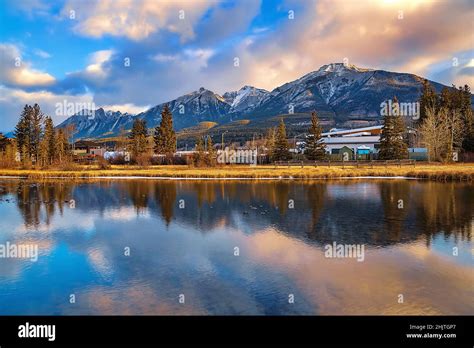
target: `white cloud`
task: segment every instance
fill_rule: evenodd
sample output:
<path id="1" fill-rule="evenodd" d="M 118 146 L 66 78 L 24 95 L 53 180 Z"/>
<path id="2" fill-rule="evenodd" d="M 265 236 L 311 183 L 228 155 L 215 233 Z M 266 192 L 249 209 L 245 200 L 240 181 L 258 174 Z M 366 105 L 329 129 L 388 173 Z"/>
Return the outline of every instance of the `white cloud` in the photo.
<path id="1" fill-rule="evenodd" d="M 282 84 L 295 79 L 328 63 L 341 62 L 347 57 L 349 62 L 359 66 L 412 73 L 430 78 L 432 64 L 445 60 L 451 61 L 452 55 L 459 51 L 472 50 L 472 34 L 467 30 L 463 30 L 451 23 L 471 23 L 474 15 L 474 9 L 468 0 L 459 0 L 455 7 L 448 1 L 405 0 L 383 2 L 378 0 L 346 1 L 321 0 L 316 2 L 286 3 L 283 11 L 295 8 L 295 19 L 283 21 L 272 31 L 247 37 L 235 49 L 235 55 L 240 57 L 240 74 L 241 84 L 246 83 L 270 90 Z M 440 82 L 450 85 L 452 81 L 446 80 Z M 403 19 L 399 19 L 399 11 L 402 11 Z M 294 6 L 303 6 L 297 10 Z"/>
<path id="2" fill-rule="evenodd" d="M 152 105 L 140 106 L 130 103 L 126 103 L 127 104 L 102 105 L 101 107 L 105 110 L 118 111 L 124 113 L 137 114 L 148 110 L 151 106 Z"/>
<path id="3" fill-rule="evenodd" d="M 35 86 L 47 86 L 52 84 L 55 82 L 55 78 L 50 74 L 32 68 L 30 62 L 23 61 L 21 52 L 18 47 L 12 44 L 0 44 L 0 55 L 1 59 L 0 70 L 0 83 L 15 85 L 24 87 Z"/>
<path id="4" fill-rule="evenodd" d="M 12 130 L 17 121 L 22 109 L 25 104 L 31 104 L 38 103 L 45 114 L 51 116 L 56 124 L 63 122 L 67 117 L 67 115 L 56 115 L 56 104 L 59 103 L 63 104 L 66 103 L 87 103 L 92 104 L 93 100 L 93 94 L 88 94 L 76 95 L 76 96 L 64 94 L 57 94 L 47 91 L 38 91 L 30 92 L 15 88 L 10 88 L 0 85 L 0 125 L 5 130 Z"/>
<path id="5" fill-rule="evenodd" d="M 217 1 L 209 1 L 165 0 L 161 1 L 151 0 L 92 0 L 88 1 L 76 0 L 70 0 L 63 9 L 63 13 L 68 13 L 72 10 L 76 11 L 78 24 L 73 28 L 76 32 L 86 36 L 99 37 L 106 35 L 123 36 L 133 40 L 141 40 L 162 29 L 179 34 L 183 41 L 193 38 L 195 34 L 193 27 L 209 8 L 215 5 Z"/>
<path id="6" fill-rule="evenodd" d="M 89 65 L 87 66 L 85 70 L 87 73 L 97 75 L 101 77 L 105 77 L 106 76 L 106 72 L 104 69 L 104 63 L 108 61 L 110 59 L 114 52 L 114 50 L 102 50 L 94 52 L 90 55 L 89 60 Z"/>
<path id="7" fill-rule="evenodd" d="M 36 55 L 44 59 L 47 59 L 53 57 L 49 53 L 45 51 L 40 49 L 36 49 L 34 52 Z"/>

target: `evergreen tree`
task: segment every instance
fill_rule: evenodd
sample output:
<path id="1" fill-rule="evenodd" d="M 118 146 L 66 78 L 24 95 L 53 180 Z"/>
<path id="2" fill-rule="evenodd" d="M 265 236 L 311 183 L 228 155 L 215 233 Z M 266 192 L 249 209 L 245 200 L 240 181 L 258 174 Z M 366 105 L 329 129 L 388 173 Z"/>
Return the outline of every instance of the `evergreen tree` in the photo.
<path id="1" fill-rule="evenodd" d="M 56 157 L 56 136 L 53 122 L 50 116 L 45 118 L 44 133 L 43 140 L 45 148 L 46 154 L 46 161 L 48 165 L 52 164 L 55 161 Z"/>
<path id="2" fill-rule="evenodd" d="M 39 158 L 38 160 L 41 167 L 43 167 L 49 165 L 48 156 L 48 147 L 47 142 L 45 138 L 43 138 L 42 140 L 41 138 L 39 149 Z"/>
<path id="3" fill-rule="evenodd" d="M 455 104 L 455 93 L 454 93 L 447 87 L 443 87 L 443 88 L 438 98 L 438 105 L 437 110 L 444 108 L 448 110 L 452 110 L 456 105 Z"/>
<path id="4" fill-rule="evenodd" d="M 215 149 L 213 144 L 212 139 L 210 136 L 207 136 L 207 145 L 206 164 L 209 166 L 215 166 L 217 157 L 217 153 Z"/>
<path id="5" fill-rule="evenodd" d="M 20 153 L 22 163 L 30 159 L 31 151 L 30 153 L 31 145 L 30 147 L 31 129 L 31 121 L 32 107 L 28 105 L 25 105 L 21 114 L 18 122 L 15 128 L 14 134 L 16 139 L 18 149 Z"/>
<path id="6" fill-rule="evenodd" d="M 39 104 L 35 104 L 32 109 L 31 118 L 31 125 L 30 148 L 30 153 L 34 161 L 37 162 L 39 158 L 40 144 L 42 137 L 43 129 L 43 125 L 44 115 L 40 108 Z"/>
<path id="7" fill-rule="evenodd" d="M 380 142 L 379 159 L 387 160 L 407 158 L 408 154 L 407 149 L 407 145 L 404 140 L 404 136 L 406 129 L 403 118 L 398 111 L 395 115 L 391 115 L 388 112 L 384 117 L 384 125 L 381 136 Z M 395 96 L 393 99 L 392 105 L 398 105 L 398 101 Z"/>
<path id="8" fill-rule="evenodd" d="M 4 152 L 8 143 L 8 139 L 3 135 L 4 134 L 0 132 L 0 152 Z"/>
<path id="9" fill-rule="evenodd" d="M 160 125 L 155 128 L 154 139 L 154 148 L 155 152 L 161 154 L 165 154 L 169 158 L 173 156 L 176 150 L 176 134 L 173 128 L 173 121 L 172 114 L 167 104 L 165 104 L 161 113 L 161 120 Z"/>
<path id="10" fill-rule="evenodd" d="M 195 166 L 201 166 L 205 163 L 206 159 L 206 156 L 203 141 L 201 137 L 199 137 L 196 144 L 195 151 L 193 154 L 192 161 Z"/>
<path id="11" fill-rule="evenodd" d="M 425 79 L 422 84 L 422 93 L 419 101 L 420 111 L 420 117 L 417 123 L 421 124 L 426 117 L 427 113 L 427 108 L 435 108 L 438 103 L 438 98 L 434 89 L 427 79 Z"/>
<path id="12" fill-rule="evenodd" d="M 146 120 L 142 119 L 136 119 L 133 124 L 131 132 L 129 137 L 131 141 L 131 151 L 132 155 L 136 158 L 147 151 L 147 129 Z"/>
<path id="13" fill-rule="evenodd" d="M 272 127 L 268 130 L 265 142 L 265 146 L 267 150 L 267 154 L 270 161 L 273 161 L 273 156 L 275 148 L 276 132 L 276 128 L 274 127 Z"/>
<path id="14" fill-rule="evenodd" d="M 311 119 L 311 126 L 309 129 L 309 134 L 306 141 L 305 152 L 306 157 L 310 160 L 323 160 L 326 156 L 326 147 L 322 139 L 322 128 L 320 125 L 316 112 L 312 112 Z"/>
<path id="15" fill-rule="evenodd" d="M 464 124 L 465 136 L 462 144 L 462 148 L 466 151 L 474 152 L 474 117 L 471 102 L 471 93 L 469 85 L 465 85 L 460 92 L 461 94 L 461 101 L 460 110 L 461 114 Z"/>
<path id="16" fill-rule="evenodd" d="M 55 153 L 59 163 L 64 163 L 68 161 L 71 153 L 69 144 L 68 137 L 64 129 L 60 128 L 57 132 L 55 138 L 56 138 L 55 145 Z"/>
<path id="17" fill-rule="evenodd" d="M 273 154 L 273 159 L 276 161 L 282 161 L 287 160 L 291 158 L 291 155 L 289 151 L 289 145 L 286 136 L 286 128 L 283 119 L 281 119 L 281 120 L 276 133 L 275 146 Z"/>

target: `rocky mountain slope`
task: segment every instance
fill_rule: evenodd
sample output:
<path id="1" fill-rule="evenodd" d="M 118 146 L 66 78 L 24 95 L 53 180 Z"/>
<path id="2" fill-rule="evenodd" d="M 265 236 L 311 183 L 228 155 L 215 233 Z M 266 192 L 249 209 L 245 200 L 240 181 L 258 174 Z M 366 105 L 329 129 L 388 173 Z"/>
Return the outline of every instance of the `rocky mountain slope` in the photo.
<path id="1" fill-rule="evenodd" d="M 380 120 L 380 103 L 396 96 L 400 102 L 416 102 L 420 95 L 423 78 L 412 74 L 391 72 L 380 70 L 366 69 L 340 63 L 331 63 L 296 80 L 278 87 L 270 92 L 247 85 L 236 91 L 226 92 L 222 96 L 202 87 L 198 90 L 168 102 L 174 118 L 174 125 L 177 130 L 198 125 L 201 121 L 215 122 L 220 125 L 241 119 L 253 120 L 294 113 L 303 114 L 316 110 L 321 117 L 327 120 L 332 120 L 334 124 L 341 124 L 349 120 Z M 144 118 L 149 128 L 154 127 L 160 122 L 163 103 L 137 115 L 124 114 L 100 109 L 96 110 L 94 118 L 83 115 L 74 115 L 58 126 L 63 127 L 71 124 L 75 124 L 78 138 L 103 137 L 118 134 L 121 128 L 130 129 L 135 118 Z M 439 91 L 445 86 L 431 81 L 436 90 Z"/>

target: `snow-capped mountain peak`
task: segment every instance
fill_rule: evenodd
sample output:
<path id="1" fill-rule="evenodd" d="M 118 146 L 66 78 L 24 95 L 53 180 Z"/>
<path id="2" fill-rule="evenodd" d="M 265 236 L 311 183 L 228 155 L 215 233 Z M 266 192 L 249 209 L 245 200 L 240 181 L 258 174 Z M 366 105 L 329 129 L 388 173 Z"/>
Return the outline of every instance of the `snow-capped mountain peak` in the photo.
<path id="1" fill-rule="evenodd" d="M 237 91 L 224 93 L 223 97 L 231 106 L 230 112 L 242 112 L 250 108 L 254 108 L 264 97 L 269 92 L 263 89 L 261 89 L 248 85 L 246 85 Z"/>
<path id="2" fill-rule="evenodd" d="M 339 63 L 330 63 L 295 80 L 275 88 L 271 92 L 248 85 L 244 86 L 237 91 L 226 92 L 222 96 L 203 87 L 167 102 L 174 117 L 174 125 L 177 130 L 197 125 L 201 122 L 208 121 L 224 124 L 232 120 L 265 118 L 292 113 L 309 115 L 314 109 L 322 117 L 340 124 L 352 119 L 372 122 L 380 119 L 380 103 L 396 95 L 400 101 L 417 101 L 422 88 L 422 79 L 416 75 L 360 68 L 354 65 Z M 146 119 L 148 128 L 154 127 L 160 123 L 163 102 L 136 116 L 97 109 L 93 118 L 75 115 L 66 120 L 59 127 L 75 124 L 77 132 L 76 137 L 101 137 L 119 133 L 121 129 L 130 129 L 136 118 Z M 429 81 L 438 92 L 444 87 L 440 84 Z"/>
<path id="3" fill-rule="evenodd" d="M 332 63 L 321 66 L 318 72 L 335 73 L 340 73 L 349 70 L 349 71 L 362 72 L 372 71 L 372 69 L 370 69 L 360 68 L 353 64 L 337 63 Z"/>

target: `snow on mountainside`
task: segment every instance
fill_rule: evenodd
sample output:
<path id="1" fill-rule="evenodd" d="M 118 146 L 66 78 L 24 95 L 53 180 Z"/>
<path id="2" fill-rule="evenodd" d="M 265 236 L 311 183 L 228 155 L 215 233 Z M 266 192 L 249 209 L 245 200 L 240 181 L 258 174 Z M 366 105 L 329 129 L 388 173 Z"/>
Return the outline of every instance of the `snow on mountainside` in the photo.
<path id="1" fill-rule="evenodd" d="M 400 102 L 416 102 L 421 92 L 422 78 L 412 74 L 390 72 L 381 70 L 365 69 L 341 63 L 330 63 L 295 80 L 284 84 L 271 91 L 244 85 L 239 91 L 226 92 L 222 96 L 202 87 L 198 90 L 187 94 L 168 102 L 174 118 L 174 125 L 177 130 L 197 125 L 201 122 L 208 121 L 224 124 L 232 120 L 241 119 L 261 119 L 294 112 L 305 114 L 316 110 L 322 118 L 334 120 L 337 125 L 351 119 L 380 119 L 380 103 L 397 95 Z M 163 103 L 137 115 L 123 114 L 119 112 L 106 112 L 102 109 L 95 110 L 96 118 L 77 115 L 72 116 L 58 127 L 63 127 L 69 124 L 75 124 L 78 137 L 98 137 L 119 133 L 121 128 L 130 129 L 135 118 L 145 119 L 149 128 L 155 127 L 161 120 Z M 439 93 L 443 85 L 429 81 Z"/>
<path id="2" fill-rule="evenodd" d="M 259 104 L 251 113 L 256 117 L 288 113 L 290 104 L 295 113 L 308 113 L 315 110 L 324 116 L 334 119 L 338 124 L 352 118 L 380 118 L 380 103 L 395 96 L 402 102 L 416 102 L 421 92 L 421 78 L 415 75 L 360 68 L 353 65 L 346 65 L 342 63 L 332 63 L 321 67 L 316 71 L 309 73 L 298 79 L 278 87 L 264 97 Z M 431 81 L 435 89 L 440 91 L 443 85 Z"/>
<path id="3" fill-rule="evenodd" d="M 211 121 L 219 123 L 228 119 L 228 114 L 231 107 L 229 103 L 221 96 L 202 87 L 198 90 L 180 97 L 172 101 L 167 102 L 173 115 L 174 126 L 178 129 L 195 125 L 203 121 Z M 155 126 L 160 122 L 162 109 L 165 103 L 156 106 L 136 116 L 145 119 L 149 127 Z"/>
<path id="4" fill-rule="evenodd" d="M 122 113 L 118 111 L 106 111 L 101 108 L 94 110 L 84 110 L 70 117 L 58 126 L 58 128 L 65 128 L 71 125 L 75 127 L 74 132 L 75 138 L 81 138 L 96 137 L 111 134 L 118 134 L 121 128 L 125 129 L 129 129 L 133 123 L 133 115 L 126 113 Z"/>
<path id="5" fill-rule="evenodd" d="M 263 89 L 259 89 L 251 86 L 246 85 L 236 92 L 228 92 L 223 95 L 231 95 L 232 99 L 224 97 L 228 103 L 230 103 L 231 107 L 229 113 L 235 113 L 244 112 L 253 109 L 269 92 Z"/>

